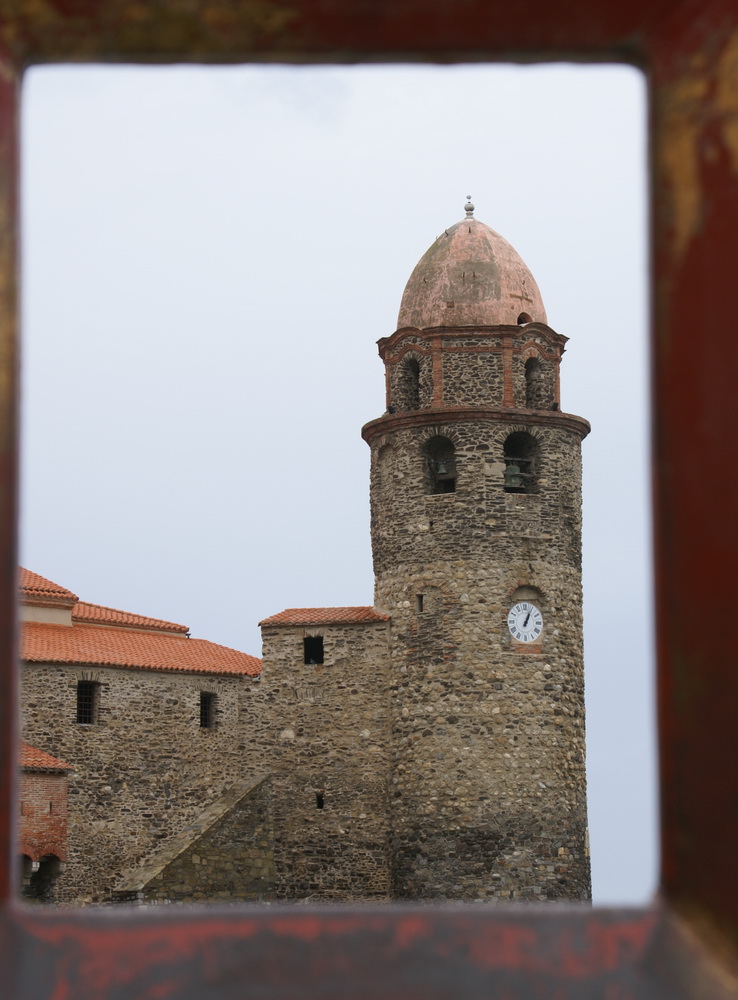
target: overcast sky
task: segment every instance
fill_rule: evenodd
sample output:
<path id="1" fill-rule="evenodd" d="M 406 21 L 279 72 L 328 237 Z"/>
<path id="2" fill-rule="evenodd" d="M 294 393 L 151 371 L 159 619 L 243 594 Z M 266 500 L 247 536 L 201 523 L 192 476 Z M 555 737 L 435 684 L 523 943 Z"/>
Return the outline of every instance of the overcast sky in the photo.
<path id="1" fill-rule="evenodd" d="M 639 73 L 626 67 L 367 68 L 37 68 L 28 73 L 24 97 L 23 190 L 24 233 L 23 564 L 91 601 L 188 624 L 195 635 L 259 655 L 258 620 L 286 607 L 371 604 L 373 595 L 368 508 L 368 450 L 359 428 L 384 411 L 384 379 L 375 341 L 394 332 L 403 287 L 418 259 L 439 233 L 462 217 L 465 197 L 471 193 L 478 217 L 511 241 L 537 278 L 552 328 L 571 339 L 562 366 L 562 409 L 590 419 L 593 433 L 584 443 L 584 566 L 590 816 L 595 901 L 643 902 L 654 890 L 656 866 L 646 408 L 646 271 L 644 86 Z"/>

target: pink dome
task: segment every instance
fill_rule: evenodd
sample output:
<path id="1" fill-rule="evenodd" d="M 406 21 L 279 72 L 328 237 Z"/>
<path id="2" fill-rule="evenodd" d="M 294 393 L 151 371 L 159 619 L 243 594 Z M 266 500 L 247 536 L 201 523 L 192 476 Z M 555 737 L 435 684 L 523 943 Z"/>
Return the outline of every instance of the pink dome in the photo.
<path id="1" fill-rule="evenodd" d="M 414 269 L 403 294 L 397 327 L 474 326 L 515 325 L 521 322 L 535 321 L 546 323 L 546 314 L 538 287 L 530 271 L 512 246 L 501 236 L 489 227 L 469 216 L 444 232 L 429 248 Z"/>

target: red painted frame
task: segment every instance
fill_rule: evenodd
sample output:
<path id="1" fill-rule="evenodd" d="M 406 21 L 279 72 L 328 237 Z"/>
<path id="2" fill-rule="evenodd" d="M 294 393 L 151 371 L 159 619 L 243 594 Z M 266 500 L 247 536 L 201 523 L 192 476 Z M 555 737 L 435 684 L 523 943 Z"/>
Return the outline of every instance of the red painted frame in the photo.
<path id="1" fill-rule="evenodd" d="M 733 0 L 529 0 L 513 4 L 482 0 L 131 0 L 6 0 L 0 13 L 0 656 L 5 684 L 0 714 L 4 766 L 0 772 L 1 850 L 9 865 L 0 874 L 0 948 L 6 997 L 143 1000 L 168 997 L 352 998 L 603 997 L 738 997 L 738 774 L 734 751 L 738 677 L 724 631 L 704 627 L 698 608 L 716 597 L 716 614 L 734 603 L 738 562 L 738 339 L 730 313 L 738 259 L 738 7 Z M 630 61 L 648 72 L 650 96 L 653 328 L 653 424 L 663 869 L 661 901 L 648 911 L 459 907 L 162 909 L 156 912 L 27 909 L 14 901 L 15 657 L 17 119 L 19 78 L 28 64 L 55 61 L 178 62 L 298 61 L 303 62 L 541 60 Z"/>

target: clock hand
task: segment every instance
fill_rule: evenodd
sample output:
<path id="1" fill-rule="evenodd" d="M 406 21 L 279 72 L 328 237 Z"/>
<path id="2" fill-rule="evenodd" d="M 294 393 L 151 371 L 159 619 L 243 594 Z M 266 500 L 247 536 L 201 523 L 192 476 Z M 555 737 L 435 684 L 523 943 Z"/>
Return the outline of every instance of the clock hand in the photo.
<path id="1" fill-rule="evenodd" d="M 529 610 L 523 624 L 523 628 L 527 628 L 531 613 Z"/>

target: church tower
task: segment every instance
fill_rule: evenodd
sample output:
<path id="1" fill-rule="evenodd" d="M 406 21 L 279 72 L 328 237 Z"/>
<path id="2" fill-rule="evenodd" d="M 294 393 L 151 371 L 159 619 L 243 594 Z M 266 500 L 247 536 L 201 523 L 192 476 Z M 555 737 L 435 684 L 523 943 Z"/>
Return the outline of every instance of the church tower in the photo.
<path id="1" fill-rule="evenodd" d="M 390 893 L 396 899 L 582 900 L 590 897 L 586 810 L 581 573 L 581 442 L 590 429 L 586 420 L 560 410 L 559 367 L 567 338 L 548 327 L 541 295 L 529 270 L 509 242 L 474 217 L 470 201 L 464 219 L 444 232 L 419 261 L 404 290 L 396 333 L 378 342 L 386 373 L 387 412 L 362 430 L 371 450 L 371 520 L 376 608 L 391 615 L 389 674 L 391 729 L 389 845 Z"/>

